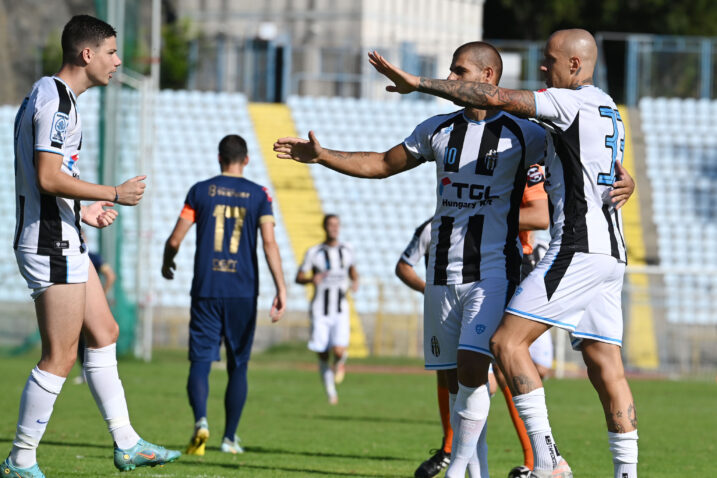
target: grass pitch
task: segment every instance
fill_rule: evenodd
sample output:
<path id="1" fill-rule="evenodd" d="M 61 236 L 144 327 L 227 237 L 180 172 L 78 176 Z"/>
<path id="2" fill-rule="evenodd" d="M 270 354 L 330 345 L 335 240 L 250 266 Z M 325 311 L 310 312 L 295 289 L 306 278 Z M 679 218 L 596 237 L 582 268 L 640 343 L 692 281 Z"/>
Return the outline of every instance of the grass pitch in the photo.
<path id="1" fill-rule="evenodd" d="M 428 449 L 440 446 L 441 432 L 436 406 L 434 375 L 422 371 L 419 361 L 387 359 L 349 360 L 347 379 L 339 388 L 340 404 L 334 408 L 327 405 L 311 353 L 300 347 L 287 347 L 256 355 L 249 366 L 249 397 L 238 432 L 247 453 L 233 456 L 218 451 L 223 430 L 223 394 L 227 376 L 222 369 L 213 370 L 208 411 L 211 434 L 205 457 L 183 456 L 177 462 L 161 467 L 131 471 L 132 476 L 203 477 L 249 476 L 254 477 L 409 477 L 421 461 L 428 457 Z M 717 384 L 707 382 L 631 380 L 640 422 L 640 475 L 649 478 L 699 476 L 709 470 L 716 456 Z M 185 352 L 159 351 L 151 364 L 126 359 L 120 362 L 120 373 L 124 384 L 134 427 L 147 440 L 183 451 L 192 432 L 193 421 L 185 390 L 188 365 Z M 91 477 L 120 475 L 112 463 L 112 442 L 86 385 L 73 385 L 69 379 L 55 406 L 55 411 L 38 452 L 39 463 L 48 477 Z M 602 412 L 596 395 L 586 379 L 546 381 L 547 397 L 555 438 L 578 478 L 613 476 Z M 27 376 L 39 354 L 0 359 L 4 393 L 0 397 L 0 441 L 7 454 L 13 438 L 20 394 Z M 504 477 L 509 469 L 523 462 L 521 453 L 501 394 L 493 397 L 488 435 L 491 476 Z"/>

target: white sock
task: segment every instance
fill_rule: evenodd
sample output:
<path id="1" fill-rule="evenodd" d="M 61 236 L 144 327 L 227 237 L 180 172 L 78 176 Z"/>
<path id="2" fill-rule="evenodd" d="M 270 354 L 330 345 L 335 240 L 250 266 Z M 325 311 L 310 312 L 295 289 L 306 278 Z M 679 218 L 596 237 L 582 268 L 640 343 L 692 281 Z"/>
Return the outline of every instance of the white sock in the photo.
<path id="1" fill-rule="evenodd" d="M 116 343 L 97 349 L 86 348 L 84 367 L 88 385 L 99 409 L 118 448 L 123 449 L 131 448 L 138 442 L 140 438 L 131 425 L 122 383 L 118 375 L 116 355 Z"/>
<path id="2" fill-rule="evenodd" d="M 24 468 L 33 466 L 36 462 L 36 450 L 45 431 L 53 410 L 54 404 L 66 379 L 42 370 L 36 366 L 30 373 L 21 397 L 16 434 L 10 456 L 11 463 L 17 467 Z"/>
<path id="3" fill-rule="evenodd" d="M 468 464 L 468 473 L 470 478 L 489 478 L 488 465 L 487 425 L 487 420 L 480 434 L 475 453 L 474 454 Z"/>
<path id="4" fill-rule="evenodd" d="M 534 469 L 541 470 L 553 470 L 557 465 L 561 457 L 554 440 L 548 419 L 548 413 L 545 401 L 545 395 L 544 388 L 541 387 L 526 394 L 518 395 L 513 397 L 514 404 L 520 416 L 524 423 L 532 445 L 534 457 Z"/>
<path id="5" fill-rule="evenodd" d="M 323 383 L 327 396 L 330 398 L 336 397 L 337 395 L 334 378 L 334 373 L 332 369 L 329 365 L 328 360 L 323 360 L 319 359 L 319 368 L 321 379 Z"/>
<path id="6" fill-rule="evenodd" d="M 637 429 L 627 433 L 616 433 L 608 432 L 609 447 L 613 458 L 614 468 L 614 478 L 637 478 L 638 448 L 638 438 Z"/>
<path id="7" fill-rule="evenodd" d="M 446 472 L 446 478 L 464 478 L 468 463 L 476 452 L 478 440 L 487 418 L 490 406 L 489 394 L 486 385 L 475 388 L 465 386 L 459 383 L 459 391 L 456 398 L 455 411 L 456 426 L 454 430 L 454 446 L 452 450 L 451 462 Z"/>

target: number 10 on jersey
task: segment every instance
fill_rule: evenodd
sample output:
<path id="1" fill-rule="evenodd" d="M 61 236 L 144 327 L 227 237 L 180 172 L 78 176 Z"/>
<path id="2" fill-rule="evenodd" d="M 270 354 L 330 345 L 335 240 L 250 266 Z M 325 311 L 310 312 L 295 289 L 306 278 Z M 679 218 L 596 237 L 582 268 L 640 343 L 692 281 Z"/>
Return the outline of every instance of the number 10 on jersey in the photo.
<path id="1" fill-rule="evenodd" d="M 215 219 L 214 251 L 222 253 L 225 233 L 225 225 L 226 219 L 234 218 L 234 227 L 231 235 L 229 247 L 229 253 L 236 254 L 238 250 L 244 218 L 246 213 L 246 208 L 243 207 L 217 204 L 214 209 L 213 215 Z"/>
<path id="2" fill-rule="evenodd" d="M 612 186 L 615 181 L 615 165 L 618 155 L 618 151 L 623 154 L 624 148 L 624 137 L 620 139 L 619 136 L 618 122 L 622 122 L 619 111 L 607 106 L 599 106 L 599 112 L 600 116 L 610 119 L 612 123 L 613 129 L 612 133 L 605 137 L 605 147 L 611 151 L 610 173 L 599 173 L 597 177 L 597 184 L 600 185 Z"/>

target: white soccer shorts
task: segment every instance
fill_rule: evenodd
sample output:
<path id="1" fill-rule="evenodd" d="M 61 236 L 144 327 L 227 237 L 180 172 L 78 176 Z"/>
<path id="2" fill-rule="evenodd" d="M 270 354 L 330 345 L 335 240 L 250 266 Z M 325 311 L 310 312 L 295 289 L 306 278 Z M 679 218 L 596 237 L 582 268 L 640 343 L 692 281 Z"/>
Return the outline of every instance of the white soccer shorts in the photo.
<path id="1" fill-rule="evenodd" d="M 564 328 L 571 332 L 573 348 L 578 350 L 583 339 L 589 339 L 618 345 L 622 344 L 623 323 L 621 305 L 621 294 L 625 269 L 625 264 L 609 255 L 565 252 L 561 253 L 556 249 L 549 251 L 532 272 L 525 278 L 516 291 L 507 308 L 506 312 L 532 320 Z"/>
<path id="2" fill-rule="evenodd" d="M 349 343 L 350 331 L 350 321 L 348 311 L 331 315 L 322 315 L 312 314 L 310 338 L 308 344 L 309 350 L 319 353 L 324 352 L 335 346 L 342 347 L 347 347 Z"/>
<path id="3" fill-rule="evenodd" d="M 84 283 L 88 281 L 89 257 L 86 252 L 78 255 L 58 256 L 41 255 L 23 252 L 15 250 L 15 254 L 20 272 L 25 279 L 28 286 L 32 291 L 31 295 L 34 300 L 53 284 Z"/>
<path id="4" fill-rule="evenodd" d="M 449 285 L 426 285 L 424 296 L 424 357 L 426 369 L 435 370 L 454 369 L 457 365 L 457 350 L 461 349 L 477 352 L 493 358 L 489 345 L 490 339 L 501 320 L 510 289 L 508 280 L 497 278 L 489 278 L 467 284 Z"/>

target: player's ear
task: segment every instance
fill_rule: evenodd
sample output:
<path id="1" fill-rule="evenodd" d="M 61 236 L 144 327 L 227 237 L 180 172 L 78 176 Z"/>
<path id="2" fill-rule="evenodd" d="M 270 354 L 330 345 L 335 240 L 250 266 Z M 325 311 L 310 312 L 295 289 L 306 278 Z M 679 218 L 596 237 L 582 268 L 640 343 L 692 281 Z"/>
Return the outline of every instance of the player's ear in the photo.
<path id="1" fill-rule="evenodd" d="M 80 56 L 85 65 L 89 64 L 91 61 L 94 55 L 94 53 L 91 48 L 87 47 L 83 48 L 80 52 Z"/>
<path id="2" fill-rule="evenodd" d="M 483 77 L 481 82 L 486 83 L 493 84 L 495 79 L 495 72 L 493 68 L 489 66 L 483 68 L 482 73 Z"/>
<path id="3" fill-rule="evenodd" d="M 247 166 L 249 164 L 250 158 L 248 154 L 247 155 L 243 161 L 243 166 Z"/>
<path id="4" fill-rule="evenodd" d="M 575 74 L 580 70 L 581 64 L 582 63 L 580 58 L 576 56 L 574 56 L 569 59 L 570 65 L 570 75 Z"/>

